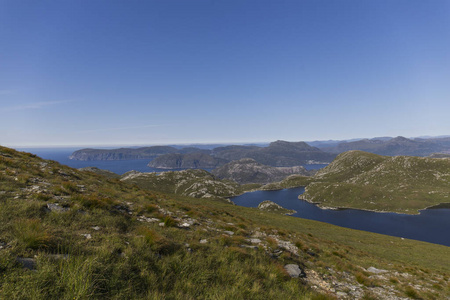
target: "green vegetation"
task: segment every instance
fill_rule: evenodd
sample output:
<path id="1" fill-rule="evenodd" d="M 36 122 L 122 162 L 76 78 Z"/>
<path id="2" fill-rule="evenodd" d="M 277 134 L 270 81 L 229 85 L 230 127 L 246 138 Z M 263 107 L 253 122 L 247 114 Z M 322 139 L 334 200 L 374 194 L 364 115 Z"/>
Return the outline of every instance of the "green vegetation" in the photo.
<path id="1" fill-rule="evenodd" d="M 287 215 L 291 215 L 297 212 L 295 210 L 291 210 L 284 208 L 281 206 L 269 200 L 264 200 L 266 201 L 262 201 L 258 206 L 258 209 L 269 212 L 273 212 Z"/>
<path id="2" fill-rule="evenodd" d="M 329 165 L 320 171 L 311 179 L 311 183 L 307 185 L 305 193 L 301 197 L 306 200 L 317 203 L 322 206 L 331 207 L 344 207 L 407 213 L 417 213 L 418 210 L 450 201 L 450 159 L 437 159 L 405 156 L 387 157 L 360 151 L 350 151 L 341 154 Z"/>
<path id="3" fill-rule="evenodd" d="M 282 189 L 293 188 L 307 185 L 311 182 L 312 178 L 313 177 L 298 175 L 290 175 L 281 181 L 267 184 L 262 186 L 260 189 L 263 190 L 277 190 Z"/>
<path id="4" fill-rule="evenodd" d="M 282 180 L 287 176 L 293 174 L 307 175 L 312 174 L 302 166 L 288 167 L 273 167 L 261 164 L 250 158 L 236 160 L 215 169 L 211 172 L 218 178 L 231 180 L 240 184 L 258 183 L 261 184 Z"/>
<path id="5" fill-rule="evenodd" d="M 182 195 L 169 195 L 140 188 L 136 185 L 109 178 L 90 172 L 77 170 L 6 148 L 0 147 L 0 299 L 264 299 L 333 299 L 338 291 L 353 299 L 358 294 L 382 299 L 392 296 L 403 297 L 412 292 L 406 288 L 412 284 L 416 294 L 425 299 L 442 299 L 449 296 L 450 251 L 447 247 L 342 228 L 326 224 L 231 205 L 225 202 L 212 199 L 198 199 Z M 285 268 L 286 264 L 297 264 L 307 277 L 291 278 Z M 371 266 L 386 270 L 386 275 L 374 277 L 366 271 Z"/>
<path id="6" fill-rule="evenodd" d="M 183 195 L 198 198 L 211 198 L 224 200 L 227 197 L 238 195 L 245 191 L 261 186 L 257 184 L 249 185 L 240 185 L 232 181 L 226 180 L 218 180 L 211 174 L 205 170 L 197 169 L 189 169 L 181 171 L 171 171 L 159 173 L 142 173 L 134 171 L 126 173 L 122 176 L 121 181 L 129 183 L 135 184 L 141 188 L 153 191 L 159 191 L 168 194 L 172 194 Z"/>

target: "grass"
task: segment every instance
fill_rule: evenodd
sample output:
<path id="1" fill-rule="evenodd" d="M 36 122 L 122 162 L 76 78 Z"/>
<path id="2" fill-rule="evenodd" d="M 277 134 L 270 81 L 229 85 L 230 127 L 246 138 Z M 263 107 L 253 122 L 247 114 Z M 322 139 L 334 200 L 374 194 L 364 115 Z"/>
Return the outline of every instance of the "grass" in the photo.
<path id="1" fill-rule="evenodd" d="M 444 261 L 450 254 L 448 247 L 407 240 L 343 228 L 318 222 L 263 212 L 256 209 L 233 206 L 220 201 L 199 199 L 150 191 L 88 172 L 82 172 L 48 161 L 45 168 L 40 165 L 44 161 L 26 154 L 0 147 L 0 190 L 5 192 L 0 195 L 0 241 L 4 246 L 0 251 L 0 298 L 5 299 L 277 299 L 333 299 L 324 292 L 311 289 L 306 281 L 289 278 L 284 269 L 285 264 L 292 263 L 321 275 L 332 274 L 330 270 L 349 273 L 364 284 L 370 297 L 369 288 L 379 284 L 361 269 L 371 266 L 411 274 L 409 279 L 401 277 L 395 282 L 382 282 L 394 286 L 398 293 L 404 296 L 411 282 L 428 284 L 437 298 L 449 295 L 448 284 L 450 265 Z M 18 256 L 36 259 L 37 269 L 25 271 L 16 260 Z M 63 212 L 48 212 L 42 208 L 48 203 L 58 203 L 70 209 Z M 296 255 L 279 246 L 279 240 L 290 241 L 300 249 Z M 181 229 L 174 225 L 189 217 L 196 219 L 196 224 L 187 229 Z M 159 226 L 158 222 L 142 222 L 137 219 L 141 215 L 162 220 L 164 227 Z M 262 242 L 254 249 L 248 239 L 257 233 Z M 26 184 L 15 179 L 19 175 L 29 176 Z M 276 250 L 282 251 L 278 258 L 269 255 Z M 234 231 L 231 237 L 223 230 Z M 160 208 L 171 213 L 161 213 Z M 39 186 L 33 191 L 30 186 Z"/>
<path id="2" fill-rule="evenodd" d="M 49 248 L 52 241 L 52 237 L 48 230 L 44 227 L 39 219 L 19 219 L 14 225 L 14 233 L 16 237 L 19 247 L 26 249 L 31 249 L 35 250 L 45 248 Z"/>
<path id="3" fill-rule="evenodd" d="M 360 151 L 350 151 L 341 154 L 328 166 L 321 170 L 311 179 L 302 197 L 312 202 L 317 202 L 324 206 L 341 207 L 408 213 L 417 213 L 418 210 L 450 201 L 450 187 L 448 183 L 450 179 L 450 160 L 403 156 L 389 157 L 377 155 Z"/>

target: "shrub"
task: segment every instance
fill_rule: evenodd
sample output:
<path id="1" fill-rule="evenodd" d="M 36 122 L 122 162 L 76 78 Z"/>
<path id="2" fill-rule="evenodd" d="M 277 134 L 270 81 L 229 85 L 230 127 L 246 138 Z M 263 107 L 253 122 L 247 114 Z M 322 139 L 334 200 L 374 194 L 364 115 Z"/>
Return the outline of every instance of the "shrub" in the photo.
<path id="1" fill-rule="evenodd" d="M 419 296 L 416 290 L 410 286 L 407 286 L 405 289 L 405 294 L 409 297 L 415 299 L 419 298 Z"/>
<path id="2" fill-rule="evenodd" d="M 71 193 L 78 192 L 78 189 L 75 183 L 68 181 L 64 181 L 62 184 L 62 186 L 66 192 Z"/>
<path id="3" fill-rule="evenodd" d="M 52 238 L 51 234 L 47 231 L 38 219 L 27 219 L 18 221 L 14 226 L 14 231 L 18 242 L 22 247 L 32 249 L 36 249 L 47 248 L 51 245 Z"/>
<path id="4" fill-rule="evenodd" d="M 168 216 L 166 216 L 165 218 L 164 216 L 163 222 L 166 227 L 172 227 L 176 226 L 176 222 L 177 223 L 172 217 Z"/>

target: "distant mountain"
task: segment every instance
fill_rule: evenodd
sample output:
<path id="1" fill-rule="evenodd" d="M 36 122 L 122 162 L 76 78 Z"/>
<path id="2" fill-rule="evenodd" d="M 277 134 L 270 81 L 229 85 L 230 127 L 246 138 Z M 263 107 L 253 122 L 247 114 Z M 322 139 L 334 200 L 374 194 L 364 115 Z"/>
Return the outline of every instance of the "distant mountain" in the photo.
<path id="1" fill-rule="evenodd" d="M 311 173 L 301 166 L 289 167 L 273 167 L 264 165 L 259 163 L 253 159 L 249 158 L 244 158 L 244 159 L 233 161 L 221 167 L 214 169 L 212 172 L 218 179 L 226 179 L 234 181 L 240 184 L 255 183 L 265 184 L 270 182 L 279 181 L 292 174 L 309 175 Z"/>
<path id="2" fill-rule="evenodd" d="M 436 139 L 414 139 L 414 140 L 399 136 L 399 137 L 389 139 L 385 138 L 365 139 L 352 142 L 343 142 L 334 147 L 326 147 L 321 149 L 324 151 L 334 153 L 340 153 L 352 150 L 359 150 L 381 155 L 395 156 L 398 155 L 421 156 L 426 156 L 432 153 L 439 152 L 450 149 L 450 138 Z"/>
<path id="3" fill-rule="evenodd" d="M 311 178 L 310 182 L 306 187 L 305 193 L 300 196 L 304 199 L 319 204 L 324 207 L 346 207 L 385 211 L 393 211 L 407 213 L 417 213 L 417 210 L 436 205 L 450 202 L 450 159 L 446 158 L 438 159 L 408 156 L 397 156 L 393 157 L 383 156 L 361 151 L 349 151 L 339 155 L 331 164 L 320 170 Z"/>
<path id="4" fill-rule="evenodd" d="M 296 166 L 311 163 L 323 162 L 327 163 L 333 160 L 335 156 L 334 154 L 327 153 L 315 147 L 313 147 L 304 142 L 297 142 L 277 141 L 269 144 L 269 147 L 243 146 L 230 146 L 213 149 L 212 155 L 229 160 L 238 160 L 244 158 L 251 158 L 260 163 L 265 165 L 277 167 L 285 167 Z"/>
<path id="5" fill-rule="evenodd" d="M 431 158 L 450 158 L 450 153 L 432 153 L 432 154 L 427 157 Z"/>
<path id="6" fill-rule="evenodd" d="M 108 149 L 94 149 L 88 148 L 75 151 L 69 158 L 75 160 L 87 161 L 96 160 L 120 160 L 143 159 L 152 159 L 160 155 L 172 153 L 176 153 L 209 152 L 210 150 L 201 149 L 193 147 L 178 149 L 168 146 L 154 146 L 150 147 L 130 148 Z"/>
<path id="7" fill-rule="evenodd" d="M 189 168 L 215 168 L 228 162 L 228 161 L 223 159 L 214 157 L 208 154 L 201 152 L 195 152 L 191 153 L 183 154 L 176 153 L 168 154 L 164 154 L 153 159 L 148 165 L 149 167 L 158 168 L 168 169 Z"/>
<path id="8" fill-rule="evenodd" d="M 304 142 L 295 142 L 278 141 L 270 143 L 267 147 L 262 147 L 254 145 L 237 145 L 218 147 L 212 150 L 193 147 L 189 147 L 178 149 L 174 147 L 166 146 L 140 147 L 142 148 L 124 148 L 108 150 L 102 149 L 84 149 L 76 151 L 70 156 L 70 159 L 90 161 L 91 160 L 115 160 L 138 159 L 154 159 L 160 156 L 164 156 L 154 162 L 151 162 L 150 166 L 161 168 L 213 168 L 224 163 L 245 158 L 253 158 L 258 162 L 269 166 L 284 167 L 296 166 L 311 163 L 326 163 L 330 162 L 334 159 L 335 154 L 325 152 Z M 186 156 L 186 154 L 196 154 L 191 156 Z M 182 156 L 173 154 L 183 154 Z"/>

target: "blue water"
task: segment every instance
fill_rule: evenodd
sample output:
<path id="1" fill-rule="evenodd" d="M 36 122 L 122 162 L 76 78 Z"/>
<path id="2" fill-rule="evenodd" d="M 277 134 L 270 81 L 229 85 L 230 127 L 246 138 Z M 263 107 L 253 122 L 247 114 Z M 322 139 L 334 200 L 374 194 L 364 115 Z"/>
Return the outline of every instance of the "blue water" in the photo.
<path id="1" fill-rule="evenodd" d="M 82 161 L 69 159 L 69 156 L 75 151 L 81 148 L 17 148 L 17 150 L 29 152 L 37 155 L 42 158 L 56 161 L 60 163 L 74 168 L 95 167 L 102 169 L 108 170 L 120 175 L 132 170 L 143 172 L 156 172 L 169 171 L 166 169 L 153 168 L 146 166 L 152 159 L 123 160 L 101 161 L 103 160 L 93 161 Z M 327 164 L 312 164 L 303 166 L 308 170 L 324 168 Z M 184 169 L 170 169 L 171 171 L 182 170 Z M 212 169 L 205 168 L 209 173 Z"/>
<path id="2" fill-rule="evenodd" d="M 65 165 L 75 168 L 92 167 L 108 170 L 120 175 L 129 171 L 134 170 L 142 172 L 155 172 L 168 171 L 165 169 L 150 168 L 146 165 L 151 161 L 150 159 L 128 160 L 104 161 L 82 161 L 69 159 L 69 156 L 75 151 L 80 149 L 78 148 L 21 148 L 16 150 L 29 152 L 37 155 L 41 158 L 53 160 Z"/>
<path id="3" fill-rule="evenodd" d="M 288 209 L 292 209 L 298 212 L 292 216 L 308 219 L 320 221 L 344 227 L 383 234 L 450 246 L 450 209 L 428 209 L 420 211 L 420 215 L 411 215 L 391 213 L 380 213 L 368 211 L 352 209 L 331 210 L 325 209 L 321 209 L 315 205 L 303 200 L 299 200 L 298 196 L 304 192 L 304 188 L 294 188 L 275 191 L 260 191 L 250 192 L 230 199 L 238 205 L 248 207 L 257 207 L 259 203 L 265 200 L 270 200 Z"/>

